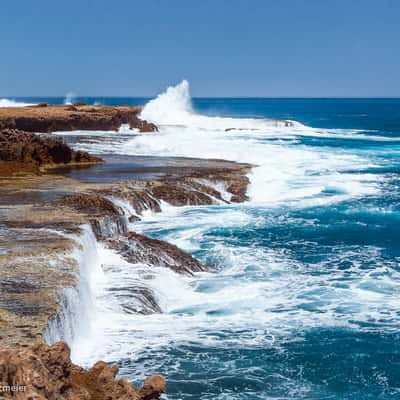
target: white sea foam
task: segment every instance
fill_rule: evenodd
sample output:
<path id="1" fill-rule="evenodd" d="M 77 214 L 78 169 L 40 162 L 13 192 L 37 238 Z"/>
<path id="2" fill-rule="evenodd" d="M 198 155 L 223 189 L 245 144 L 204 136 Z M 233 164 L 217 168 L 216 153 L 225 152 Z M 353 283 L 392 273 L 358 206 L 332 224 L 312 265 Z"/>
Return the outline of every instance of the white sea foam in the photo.
<path id="1" fill-rule="evenodd" d="M 252 202 L 274 204 L 278 205 L 286 201 L 300 201 L 312 198 L 316 201 L 329 204 L 335 199 L 339 201 L 352 197 L 375 193 L 379 188 L 379 176 L 370 177 L 365 174 L 352 174 L 347 171 L 357 170 L 361 171 L 376 166 L 364 153 L 337 148 L 309 146 L 298 144 L 303 137 L 352 139 L 378 141 L 389 141 L 394 139 L 360 132 L 355 130 L 328 130 L 314 129 L 293 121 L 288 127 L 285 122 L 268 119 L 212 117 L 196 113 L 192 107 L 188 82 L 184 81 L 178 85 L 170 88 L 145 105 L 141 115 L 145 119 L 159 125 L 160 133 L 142 135 L 122 128 L 119 135 L 102 132 L 74 132 L 73 134 L 108 137 L 104 143 L 94 140 L 90 143 L 84 142 L 76 146 L 80 149 L 100 153 L 119 153 L 135 155 L 144 155 L 177 156 L 207 158 L 218 158 L 250 163 L 255 166 L 250 174 L 249 194 Z M 326 196 L 327 191 L 338 192 L 337 196 Z"/>
<path id="2" fill-rule="evenodd" d="M 29 103 L 16 101 L 12 99 L 2 98 L 4 99 L 0 99 L 0 107 L 22 107 L 34 105 L 34 103 Z"/>
<path id="3" fill-rule="evenodd" d="M 251 182 L 249 194 L 253 202 L 264 203 L 275 203 L 319 196 L 321 201 L 332 202 L 324 192 L 330 188 L 342 194 L 337 200 L 344 199 L 349 196 L 370 194 L 376 191 L 378 176 L 374 177 L 375 182 L 363 174 L 350 174 L 345 171 L 357 169 L 362 170 L 374 165 L 361 154 L 333 148 L 313 148 L 298 144 L 298 139 L 305 136 L 316 137 L 324 137 L 359 138 L 356 131 L 343 132 L 325 131 L 308 127 L 294 122 L 287 127 L 284 122 L 265 119 L 235 118 L 212 117 L 200 115 L 193 110 L 187 80 L 176 86 L 168 88 L 167 91 L 148 103 L 142 111 L 142 117 L 159 125 L 161 131 L 157 134 L 137 136 L 123 145 L 123 152 L 130 154 L 219 158 L 250 163 L 256 165 L 250 176 Z M 375 135 L 371 140 L 380 140 Z M 364 134 L 362 138 L 371 138 Z"/>
<path id="4" fill-rule="evenodd" d="M 76 361 L 87 365 L 99 358 L 109 361 L 128 358 L 136 358 L 149 352 L 163 352 L 168 347 L 186 343 L 215 347 L 271 346 L 294 330 L 328 326 L 355 327 L 360 323 L 377 321 L 381 317 L 382 301 L 386 304 L 387 317 L 394 328 L 399 320 L 396 311 L 396 293 L 400 286 L 400 276 L 394 268 L 368 269 L 364 261 L 381 259 L 380 250 L 374 247 L 360 249 L 343 246 L 336 249 L 335 259 L 325 263 L 307 264 L 290 257 L 284 249 L 252 248 L 211 241 L 208 251 L 224 264 L 220 274 L 200 273 L 193 277 L 185 277 L 167 269 L 141 264 L 130 264 L 114 251 L 98 245 L 99 257 L 102 261 L 105 277 L 101 285 L 97 287 L 96 316 L 96 328 L 92 335 L 79 343 L 79 351 L 76 355 Z M 235 226 L 243 227 L 247 224 L 258 225 L 246 212 L 227 207 L 206 209 L 185 207 L 166 210 L 169 215 L 160 214 L 158 219 L 149 216 L 135 226 L 145 232 L 166 230 L 171 233 L 163 238 L 188 250 L 192 240 L 199 244 L 209 240 L 202 236 L 214 228 L 229 229 Z M 154 293 L 163 313 L 148 315 L 127 314 L 121 308 L 115 295 L 120 285 L 124 287 L 139 285 L 147 286 Z M 334 269 L 328 282 L 323 272 L 332 267 L 327 263 L 338 263 L 349 260 L 353 266 L 347 270 Z"/>
<path id="5" fill-rule="evenodd" d="M 396 296 L 400 287 L 400 276 L 396 271 L 397 265 L 388 265 L 378 247 L 337 245 L 330 257 L 322 261 L 306 262 L 296 257 L 284 242 L 269 248 L 264 244 L 256 244 L 251 237 L 252 229 L 267 228 L 318 227 L 319 221 L 290 217 L 285 210 L 299 208 L 328 205 L 351 199 L 355 201 L 363 196 L 376 195 L 384 178 L 377 174 L 370 174 L 366 169 L 376 166 L 377 161 L 362 152 L 340 148 L 310 146 L 299 144 L 302 137 L 339 137 L 343 139 L 359 139 L 360 132 L 347 130 L 339 132 L 313 129 L 297 123 L 290 125 L 265 119 L 211 117 L 197 114 L 191 104 L 188 84 L 185 80 L 147 104 L 142 113 L 142 117 L 159 125 L 161 132 L 134 136 L 120 145 L 120 151 L 125 154 L 219 158 L 251 163 L 257 165 L 250 174 L 249 202 L 238 206 L 224 205 L 205 207 L 176 207 L 162 203 L 162 213 L 144 212 L 142 221 L 134 224 L 135 231 L 158 236 L 190 252 L 201 251 L 212 257 L 220 273 L 200 273 L 192 277 L 181 276 L 169 270 L 140 264 L 132 265 L 112 250 L 101 248 L 100 255 L 105 273 L 104 285 L 98 287 L 96 333 L 80 348 L 79 361 L 87 365 L 100 358 L 110 361 L 148 355 L 157 352 L 168 353 L 168 348 L 187 344 L 225 348 L 253 346 L 276 346 L 281 338 L 303 329 L 338 326 L 359 329 L 360 325 L 379 321 L 384 312 L 389 330 L 400 323 Z M 106 288 L 117 287 L 120 282 L 149 287 L 155 295 L 163 313 L 144 316 L 124 313 L 113 293 Z M 241 229 L 246 236 L 243 244 L 234 234 Z M 133 214 L 129 205 L 117 201 L 127 214 Z M 231 232 L 226 241 L 214 231 Z M 368 266 L 372 259 L 382 269 Z M 372 138 L 363 133 L 363 140 Z M 312 248 L 313 243 L 301 243 Z M 382 140 L 378 135 L 373 140 Z M 338 268 L 343 263 L 347 268 Z"/>

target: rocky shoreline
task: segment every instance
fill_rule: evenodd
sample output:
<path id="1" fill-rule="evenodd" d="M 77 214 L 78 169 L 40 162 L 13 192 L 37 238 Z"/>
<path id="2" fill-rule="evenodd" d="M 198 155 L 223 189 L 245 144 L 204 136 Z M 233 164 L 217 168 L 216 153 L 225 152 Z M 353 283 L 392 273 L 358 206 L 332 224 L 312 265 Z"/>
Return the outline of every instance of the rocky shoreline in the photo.
<path id="1" fill-rule="evenodd" d="M 85 183 L 58 175 L 46 174 L 0 178 L 0 273 L 1 279 L 0 320 L 1 326 L 0 343 L 23 346 L 44 341 L 43 333 L 51 318 L 60 313 L 59 292 L 66 287 L 75 287 L 79 266 L 75 259 L 69 255 L 80 246 L 79 239 L 83 226 L 89 227 L 95 238 L 114 249 L 118 249 L 124 257 L 132 261 L 161 265 L 178 272 L 191 273 L 206 269 L 189 255 L 170 244 L 145 237 L 129 231 L 128 222 L 140 219 L 143 212 L 147 210 L 161 212 L 161 200 L 176 206 L 203 205 L 228 202 L 211 184 L 217 182 L 225 186 L 233 201 L 245 201 L 246 195 L 248 165 L 221 161 L 209 161 L 203 166 L 194 159 L 192 169 L 175 175 L 168 175 L 154 181 L 128 180 L 116 183 Z M 135 211 L 130 216 L 120 205 L 123 201 Z"/>
<path id="2" fill-rule="evenodd" d="M 49 133 L 57 131 L 92 130 L 117 131 L 124 124 L 129 125 L 129 129 L 136 129 L 141 132 L 153 132 L 158 130 L 157 126 L 141 119 L 139 114 L 142 110 L 141 106 L 91 106 L 80 103 L 73 105 L 48 105 L 44 102 L 35 106 L 0 108 L 0 130 L 7 129 L 15 129 L 30 132 L 34 132 Z"/>
<path id="3" fill-rule="evenodd" d="M 71 399 L 75 398 L 146 399 L 157 398 L 165 389 L 163 378 L 150 378 L 140 391 L 124 381 L 115 381 L 116 370 L 104 364 L 96 364 L 89 372 L 71 365 L 68 346 L 60 342 L 49 348 L 44 342 L 50 344 L 71 339 L 61 329 L 67 322 L 66 310 L 68 299 L 62 294 L 74 289 L 79 298 L 80 275 L 82 266 L 73 255 L 84 250 L 81 239 L 85 235 L 120 254 L 133 265 L 138 262 L 171 269 L 178 273 L 190 274 L 210 269 L 176 246 L 138 234 L 132 227 L 146 209 L 160 213 L 162 201 L 175 206 L 204 205 L 245 201 L 250 165 L 218 160 L 183 160 L 171 161 L 173 172 L 163 172 L 159 178 L 150 180 L 130 179 L 128 173 L 124 180 L 95 183 L 81 181 L 62 175 L 62 168 L 51 174 L 48 168 L 61 165 L 98 164 L 104 161 L 83 152 L 76 152 L 59 139 L 11 129 L 25 127 L 20 121 L 29 121 L 29 126 L 34 132 L 39 125 L 45 131 L 58 130 L 62 125 L 57 118 L 43 121 L 34 115 L 37 110 L 50 110 L 53 106 L 41 107 L 25 107 L 27 119 L 19 119 L 19 109 L 16 116 L 6 121 L 16 121 L 0 131 L 0 350 L 0 363 L 2 358 L 16 367 L 0 369 L 0 385 L 23 384 L 17 379 L 24 379 L 32 391 L 32 398 Z M 161 311 L 154 296 L 144 287 L 127 288 L 121 299 L 121 305 L 126 312 L 147 314 Z M 96 129 L 117 129 L 118 124 L 128 123 L 135 128 L 139 108 L 130 107 L 127 115 L 121 117 L 122 109 L 118 107 L 118 118 L 108 117 L 97 121 Z M 44 391 L 60 378 L 52 376 L 47 361 L 61 358 L 66 361 L 58 367 L 67 379 L 62 385 L 51 389 L 53 394 Z M 94 111 L 82 111 L 79 127 L 70 122 L 69 117 L 62 123 L 71 130 L 92 126 Z M 44 384 L 30 382 L 34 358 L 45 375 L 38 378 Z M 100 388 L 97 380 L 109 382 L 106 398 L 92 387 Z M 0 109 L 0 126 L 11 114 Z M 150 390 L 148 382 L 157 382 L 157 387 Z M 87 106 L 73 106 L 78 109 Z"/>

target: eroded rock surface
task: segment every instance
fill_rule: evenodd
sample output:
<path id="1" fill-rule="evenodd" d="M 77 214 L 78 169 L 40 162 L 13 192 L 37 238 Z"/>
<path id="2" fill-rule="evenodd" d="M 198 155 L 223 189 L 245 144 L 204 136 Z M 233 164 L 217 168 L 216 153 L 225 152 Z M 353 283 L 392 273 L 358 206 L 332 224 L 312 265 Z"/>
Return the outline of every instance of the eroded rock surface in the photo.
<path id="1" fill-rule="evenodd" d="M 66 206 L 71 207 L 79 211 L 83 211 L 89 214 L 94 214 L 99 216 L 110 215 L 122 215 L 123 211 L 110 200 L 103 196 L 99 195 L 95 193 L 79 193 L 65 196 L 60 200 L 54 203 L 55 206 Z"/>
<path id="2" fill-rule="evenodd" d="M 137 129 L 142 132 L 152 132 L 158 130 L 156 125 L 146 122 L 138 117 L 143 107 L 137 106 L 90 106 L 77 103 L 76 105 L 43 105 L 24 107 L 14 107 L 0 108 L 0 129 L 17 129 L 32 132 L 39 132 L 48 133 L 56 131 L 95 130 L 118 130 L 122 124 L 127 124 L 132 129 Z"/>
<path id="3" fill-rule="evenodd" d="M 93 156 L 86 152 L 73 150 L 60 138 L 26 132 L 13 129 L 5 129 L 0 131 L 0 174 L 7 175 L 14 172 L 29 171 L 37 171 L 40 167 L 51 166 L 57 164 L 91 164 L 102 163 L 101 159 Z"/>
<path id="4" fill-rule="evenodd" d="M 145 380 L 142 388 L 138 389 L 123 378 L 117 380 L 118 366 L 110 366 L 103 362 L 97 362 L 91 369 L 86 370 L 72 363 L 70 357 L 70 349 L 65 343 L 59 342 L 51 346 L 40 344 L 25 348 L 0 346 L 0 386 L 2 390 L 0 398 L 20 400 L 134 400 L 147 400 L 158 399 L 166 389 L 165 379 L 161 376 L 151 376 Z"/>
<path id="5" fill-rule="evenodd" d="M 179 273 L 190 274 L 197 272 L 210 270 L 189 254 L 183 251 L 174 245 L 164 241 L 150 238 L 141 234 L 130 232 L 126 238 L 117 241 L 113 240 L 106 241 L 109 246 L 120 253 L 130 263 L 135 264 L 139 263 L 169 268 Z"/>
<path id="6" fill-rule="evenodd" d="M 65 288 L 75 286 L 78 267 L 76 260 L 69 255 L 78 244 L 74 241 L 52 231 L 31 229 L 27 227 L 18 229 L 10 228 L 2 230 L 0 225 L 0 343 L 24 346 L 34 343 L 39 343 L 43 341 L 43 332 L 48 323 L 49 319 L 60 311 L 58 294 Z"/>

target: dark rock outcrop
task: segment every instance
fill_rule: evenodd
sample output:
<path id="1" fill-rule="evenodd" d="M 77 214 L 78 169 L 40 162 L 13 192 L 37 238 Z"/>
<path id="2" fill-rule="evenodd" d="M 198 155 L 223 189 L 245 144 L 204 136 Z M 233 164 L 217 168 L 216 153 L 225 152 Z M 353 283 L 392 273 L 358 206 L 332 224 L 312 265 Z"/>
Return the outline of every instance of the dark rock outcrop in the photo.
<path id="1" fill-rule="evenodd" d="M 24 164 L 19 168 L 24 169 L 28 166 L 36 168 L 58 164 L 73 164 L 81 163 L 94 164 L 103 162 L 99 158 L 92 156 L 88 153 L 71 149 L 62 139 L 45 135 L 39 135 L 32 133 L 10 129 L 0 130 L 0 167 L 6 167 L 9 165 L 3 163 L 13 163 L 14 169 L 18 171 L 18 164 Z"/>
<path id="2" fill-rule="evenodd" d="M 118 400 L 150 400 L 159 398 L 166 388 L 165 379 L 161 376 L 152 376 L 146 379 L 142 388 L 137 389 L 125 379 L 115 379 L 118 371 L 118 365 L 110 366 L 103 362 L 97 362 L 90 370 L 86 370 L 72 363 L 70 357 L 70 350 L 66 343 L 59 342 L 51 346 L 40 344 L 28 348 L 12 347 L 0 347 L 0 386 L 2 391 L 0 397 L 5 399 L 26 400 Z"/>
<path id="3" fill-rule="evenodd" d="M 61 200 L 55 201 L 55 205 L 60 206 L 67 206 L 75 209 L 79 211 L 83 211 L 91 215 L 93 214 L 102 216 L 107 215 L 122 215 L 123 211 L 118 207 L 110 200 L 100 195 L 93 193 L 80 193 L 78 194 L 73 194 L 64 196 Z"/>
<path id="4" fill-rule="evenodd" d="M 149 190 L 143 189 L 142 190 L 132 191 L 128 192 L 126 195 L 129 201 L 137 214 L 141 214 L 144 210 L 151 210 L 157 212 L 161 212 L 161 208 L 158 199 L 152 196 Z"/>
<path id="5" fill-rule="evenodd" d="M 151 289 L 138 283 L 132 285 L 126 284 L 122 284 L 117 287 L 111 287 L 107 289 L 109 292 L 113 292 L 115 297 L 120 305 L 123 311 L 128 314 L 138 314 L 147 315 L 157 313 L 162 313 L 162 310 L 157 301 L 155 295 Z"/>
<path id="6" fill-rule="evenodd" d="M 157 185 L 152 188 L 152 193 L 156 199 L 160 199 L 170 204 L 175 206 L 196 205 L 211 205 L 213 202 L 212 198 L 205 193 L 193 189 L 193 187 L 183 187 L 175 182 L 170 182 L 166 181 L 165 184 Z"/>
<path id="7" fill-rule="evenodd" d="M 118 130 L 122 124 L 127 124 L 132 129 L 137 129 L 142 132 L 149 132 L 158 131 L 157 126 L 139 118 L 139 114 L 142 109 L 140 106 L 88 106 L 81 103 L 77 103 L 73 105 L 48 105 L 45 107 L 32 106 L 28 107 L 14 107 L 0 108 L 0 129 L 17 129 L 32 132 L 39 132 L 48 133 L 56 131 L 91 130 Z"/>
<path id="8" fill-rule="evenodd" d="M 249 200 L 248 196 L 247 195 L 247 189 L 249 182 L 249 180 L 247 176 L 241 175 L 228 180 L 227 193 L 231 193 L 232 197 L 231 197 L 230 201 L 234 203 L 240 203 Z"/>
<path id="9" fill-rule="evenodd" d="M 108 240 L 107 243 L 110 247 L 116 250 L 129 262 L 133 264 L 142 263 L 157 266 L 169 268 L 179 273 L 190 274 L 201 271 L 208 271 L 209 269 L 189 254 L 180 249 L 174 245 L 164 241 L 151 238 L 134 232 L 130 232 L 126 239 L 116 240 Z"/>

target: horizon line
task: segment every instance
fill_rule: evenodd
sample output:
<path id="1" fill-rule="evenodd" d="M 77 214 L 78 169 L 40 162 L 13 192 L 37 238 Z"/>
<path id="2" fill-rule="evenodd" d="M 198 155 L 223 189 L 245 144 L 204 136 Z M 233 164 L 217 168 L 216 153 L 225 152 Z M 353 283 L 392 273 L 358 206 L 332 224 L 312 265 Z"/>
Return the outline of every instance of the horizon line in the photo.
<path id="1" fill-rule="evenodd" d="M 194 96 L 190 98 L 194 99 L 400 99 L 400 95 L 396 96 Z M 74 98 L 127 98 L 125 99 L 140 98 L 151 99 L 157 97 L 159 94 L 151 96 L 149 95 L 137 95 L 133 96 L 123 95 L 78 95 L 72 97 Z M 64 94 L 65 95 L 4 95 L 0 95 L 0 99 L 30 98 L 64 98 L 68 95 Z"/>

